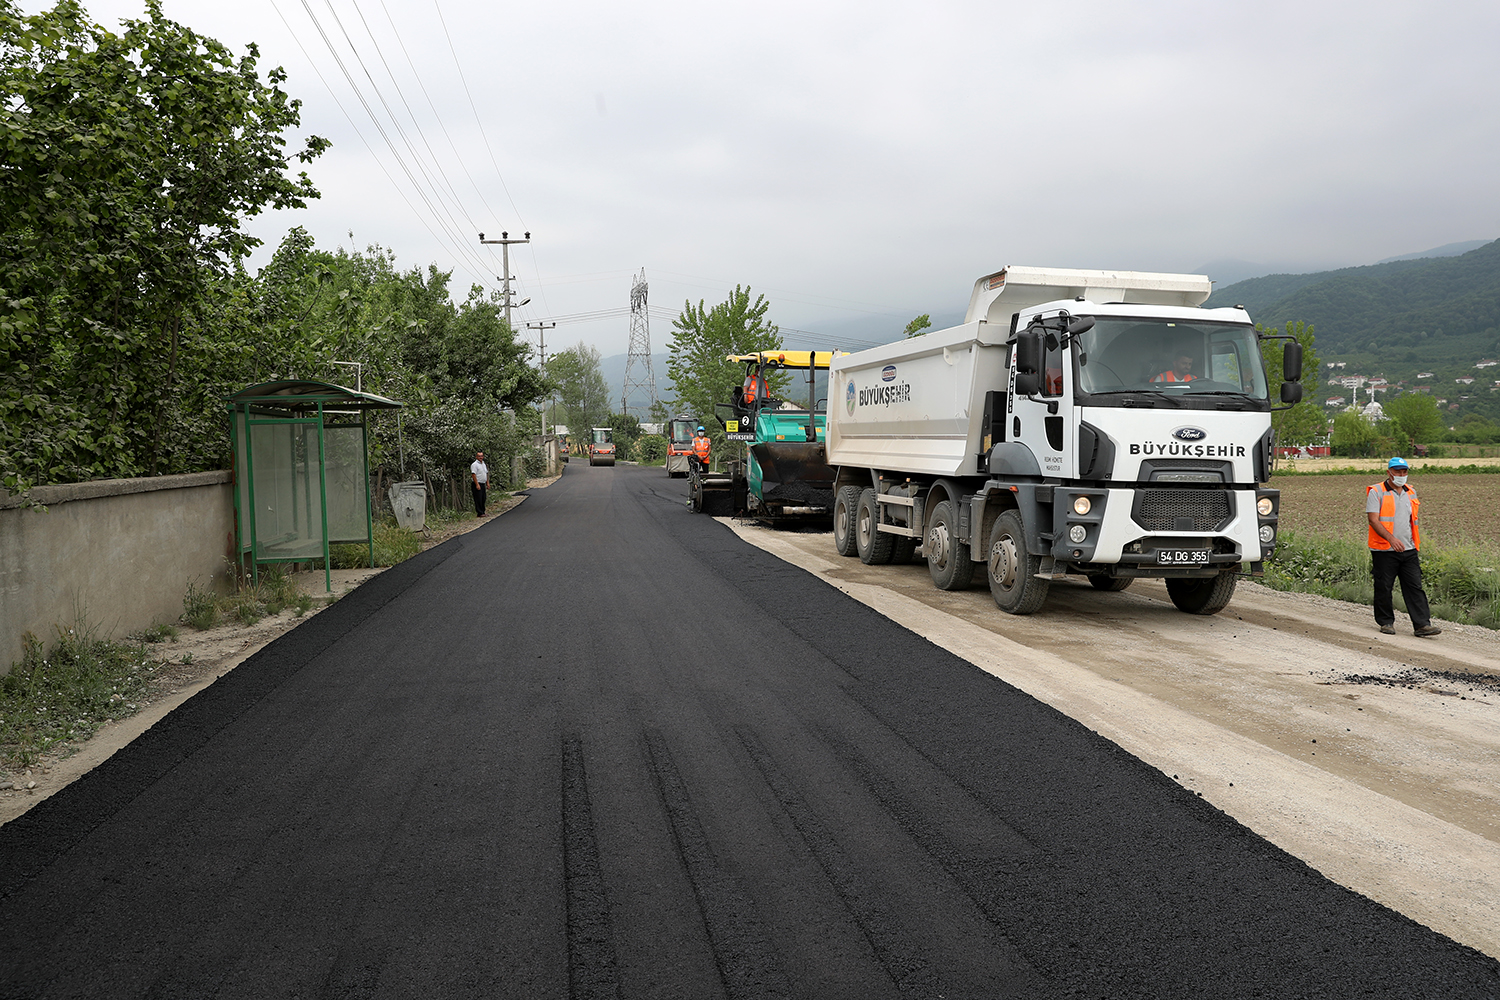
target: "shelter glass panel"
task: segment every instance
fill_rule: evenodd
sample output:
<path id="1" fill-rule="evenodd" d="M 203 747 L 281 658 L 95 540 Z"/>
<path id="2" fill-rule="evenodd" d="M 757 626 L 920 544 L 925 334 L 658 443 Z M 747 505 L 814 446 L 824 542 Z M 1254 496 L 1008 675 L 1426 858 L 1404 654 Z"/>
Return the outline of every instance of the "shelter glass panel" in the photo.
<path id="1" fill-rule="evenodd" d="M 252 421 L 249 426 L 253 466 L 255 506 L 255 558 L 259 560 L 315 560 L 323 557 L 323 518 L 322 495 L 319 482 L 318 423 L 285 421 L 266 422 Z"/>
<path id="2" fill-rule="evenodd" d="M 325 447 L 328 524 L 329 542 L 334 543 L 368 543 L 369 482 L 365 470 L 365 429 L 359 425 L 325 426 Z"/>

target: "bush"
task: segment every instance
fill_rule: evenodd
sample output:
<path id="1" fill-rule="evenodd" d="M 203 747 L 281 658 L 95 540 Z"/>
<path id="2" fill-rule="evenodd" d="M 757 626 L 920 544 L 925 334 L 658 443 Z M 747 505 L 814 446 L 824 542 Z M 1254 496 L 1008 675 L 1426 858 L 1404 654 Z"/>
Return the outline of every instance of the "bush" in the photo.
<path id="1" fill-rule="evenodd" d="M 642 464 L 652 465 L 661 464 L 665 460 L 667 453 L 667 440 L 661 435 L 645 435 L 639 440 L 638 447 L 639 458 Z"/>
<path id="2" fill-rule="evenodd" d="M 421 540 L 418 535 L 400 528 L 393 519 L 383 520 L 373 525 L 374 555 L 374 565 L 384 567 L 394 565 L 421 552 Z M 368 546 L 357 544 L 330 545 L 330 559 L 333 568 L 348 569 L 370 567 L 371 555 Z M 429 525 L 440 519 L 435 512 L 429 510 L 428 517 Z M 456 516 L 454 520 L 465 519 Z"/>
<path id="3" fill-rule="evenodd" d="M 543 477 L 546 473 L 546 461 L 543 452 L 539 449 L 531 449 L 524 453 L 524 464 L 525 474 L 528 479 Z M 520 487 L 524 487 L 524 484 L 516 484 Z"/>
<path id="4" fill-rule="evenodd" d="M 218 598 L 212 592 L 199 590 L 194 583 L 190 582 L 183 600 L 184 613 L 183 618 L 190 626 L 200 631 L 209 629 L 217 624 L 219 616 Z"/>

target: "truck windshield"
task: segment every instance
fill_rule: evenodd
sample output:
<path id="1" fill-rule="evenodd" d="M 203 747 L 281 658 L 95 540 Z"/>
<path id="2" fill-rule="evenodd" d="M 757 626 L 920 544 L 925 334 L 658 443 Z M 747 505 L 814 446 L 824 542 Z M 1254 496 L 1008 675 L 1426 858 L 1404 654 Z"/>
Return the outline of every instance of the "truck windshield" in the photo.
<path id="1" fill-rule="evenodd" d="M 673 443 L 680 444 L 690 443 L 693 438 L 693 425 L 689 420 L 671 420 L 670 429 L 670 439 Z"/>
<path id="2" fill-rule="evenodd" d="M 1152 319 L 1099 318 L 1092 329 L 1074 339 L 1079 389 L 1089 394 L 1157 392 L 1175 395 L 1216 394 L 1242 395 L 1255 400 L 1267 400 L 1267 387 L 1259 346 L 1252 325 L 1237 323 L 1180 322 Z"/>

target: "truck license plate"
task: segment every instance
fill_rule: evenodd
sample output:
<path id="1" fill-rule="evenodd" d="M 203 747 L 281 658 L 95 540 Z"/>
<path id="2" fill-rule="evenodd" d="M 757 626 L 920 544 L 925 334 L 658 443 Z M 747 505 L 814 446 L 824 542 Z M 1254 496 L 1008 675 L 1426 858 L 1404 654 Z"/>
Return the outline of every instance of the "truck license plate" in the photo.
<path id="1" fill-rule="evenodd" d="M 1209 551 L 1205 549 L 1163 549 L 1157 551 L 1157 561 L 1159 565 L 1207 565 L 1209 561 Z"/>

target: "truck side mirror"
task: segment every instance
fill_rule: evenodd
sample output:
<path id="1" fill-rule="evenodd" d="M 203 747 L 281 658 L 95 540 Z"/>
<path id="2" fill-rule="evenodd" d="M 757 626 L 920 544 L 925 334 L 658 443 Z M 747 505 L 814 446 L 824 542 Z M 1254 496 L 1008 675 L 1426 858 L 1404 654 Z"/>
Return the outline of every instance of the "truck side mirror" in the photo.
<path id="1" fill-rule="evenodd" d="M 1074 319 L 1070 321 L 1067 327 L 1067 332 L 1069 336 L 1076 336 L 1091 330 L 1095 324 L 1095 318 L 1091 316 L 1087 316 Z"/>
<path id="2" fill-rule="evenodd" d="M 1015 379 L 1015 391 L 1018 396 L 1032 396 L 1040 393 L 1040 379 L 1037 372 L 1022 372 L 1018 370 Z"/>
<path id="3" fill-rule="evenodd" d="M 1018 335 L 1016 343 L 1016 368 L 1018 376 L 1023 374 L 1036 375 L 1040 371 L 1042 356 L 1042 333 L 1038 330 L 1028 329 Z"/>
<path id="4" fill-rule="evenodd" d="M 1284 382 L 1281 387 L 1281 401 L 1286 404 L 1292 405 L 1297 403 L 1302 399 L 1303 387 L 1300 383 L 1292 382 Z"/>
<path id="5" fill-rule="evenodd" d="M 1289 382 L 1299 382 L 1302 376 L 1303 350 L 1301 344 L 1295 341 L 1291 341 L 1284 345 L 1283 360 L 1283 378 Z"/>

